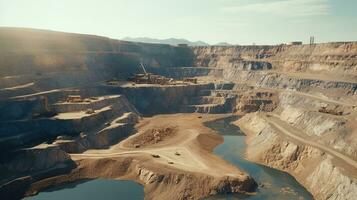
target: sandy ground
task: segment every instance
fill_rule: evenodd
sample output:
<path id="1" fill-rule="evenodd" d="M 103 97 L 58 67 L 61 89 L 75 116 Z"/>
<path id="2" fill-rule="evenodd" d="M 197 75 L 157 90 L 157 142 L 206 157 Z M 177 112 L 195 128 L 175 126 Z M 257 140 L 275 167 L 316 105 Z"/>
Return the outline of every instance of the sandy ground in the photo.
<path id="1" fill-rule="evenodd" d="M 149 200 L 154 199 L 200 199 L 207 196 L 219 193 L 225 193 L 229 192 L 250 194 L 255 191 L 257 184 L 249 175 L 211 152 L 218 145 L 223 142 L 223 137 L 217 134 L 211 129 L 203 125 L 204 122 L 209 121 L 228 116 L 229 115 L 187 114 L 173 114 L 171 115 L 159 115 L 149 118 L 142 119 L 136 126 L 137 133 L 117 144 L 112 146 L 108 149 L 92 149 L 79 154 L 70 154 L 71 158 L 76 163 L 76 167 L 68 174 L 61 175 L 45 179 L 32 184 L 26 195 L 32 195 L 42 190 L 64 184 L 84 179 L 97 179 L 95 178 L 130 180 L 136 181 L 144 186 L 145 198 Z M 160 139 L 153 142 L 152 137 L 148 137 L 148 134 L 157 134 L 157 130 L 168 130 L 169 127 L 169 133 L 162 134 Z M 145 142 L 139 146 L 135 145 L 139 138 L 143 138 Z"/>
<path id="2" fill-rule="evenodd" d="M 86 111 L 71 112 L 61 113 L 60 113 L 53 117 L 51 118 L 56 119 L 66 120 L 73 119 L 80 119 L 84 117 L 87 117 L 93 115 L 110 110 L 111 110 L 111 106 L 107 106 L 97 110 L 93 110 L 93 113 L 86 113 Z"/>
<path id="3" fill-rule="evenodd" d="M 226 115 L 174 114 L 175 115 L 158 115 L 151 118 L 144 118 L 136 127 L 139 132 L 118 144 L 113 146 L 109 149 L 103 150 L 89 150 L 81 154 L 71 154 L 72 159 L 76 160 L 89 159 L 93 159 L 121 157 L 137 155 L 151 155 L 151 160 L 155 163 L 159 163 L 167 166 L 185 171 L 205 173 L 216 176 L 234 176 L 236 177 L 245 176 L 246 174 L 227 162 L 211 153 L 213 148 L 223 142 L 223 138 L 210 129 L 201 124 L 206 121 L 210 121 Z M 135 148 L 132 141 L 149 130 L 154 129 L 166 128 L 168 127 L 175 127 L 175 134 L 156 143 L 142 147 Z M 154 158 L 153 155 L 158 155 L 158 158 Z"/>

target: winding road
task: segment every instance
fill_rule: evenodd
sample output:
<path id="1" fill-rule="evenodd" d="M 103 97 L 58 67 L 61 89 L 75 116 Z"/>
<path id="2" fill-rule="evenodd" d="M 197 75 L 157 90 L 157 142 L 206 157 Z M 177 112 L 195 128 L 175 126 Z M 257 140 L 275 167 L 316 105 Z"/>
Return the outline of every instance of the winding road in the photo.
<path id="1" fill-rule="evenodd" d="M 301 136 L 300 137 L 301 133 L 295 130 L 295 128 L 288 125 L 280 119 L 278 115 L 272 114 L 265 114 L 267 115 L 263 115 L 263 118 L 270 124 L 282 133 L 302 143 L 319 149 L 327 153 L 344 161 L 348 164 L 352 166 L 357 169 L 357 161 L 356 161 L 349 157 L 327 146 L 307 139 Z"/>

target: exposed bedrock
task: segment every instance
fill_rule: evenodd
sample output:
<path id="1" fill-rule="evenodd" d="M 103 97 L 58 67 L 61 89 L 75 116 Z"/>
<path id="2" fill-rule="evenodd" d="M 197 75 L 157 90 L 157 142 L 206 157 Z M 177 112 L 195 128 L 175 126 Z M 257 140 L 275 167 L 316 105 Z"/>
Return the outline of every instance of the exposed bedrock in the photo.
<path id="1" fill-rule="evenodd" d="M 26 149 L 24 149 L 1 156 L 0 168 L 1 172 L 0 187 L 0 194 L 3 199 L 21 199 L 24 195 L 27 189 L 35 182 L 43 179 L 62 174 L 66 174 L 76 167 L 76 164 L 73 162 L 68 154 L 55 145 L 49 145 L 43 144 L 38 146 Z M 3 162 L 5 158 L 7 162 Z"/>
<path id="2" fill-rule="evenodd" d="M 284 134 L 275 126 L 269 123 L 265 117 L 258 113 L 248 114 L 239 120 L 237 123 L 248 136 L 247 142 L 248 146 L 246 153 L 248 159 L 276 168 L 289 172 L 311 192 L 316 199 L 353 199 L 357 194 L 357 184 L 356 177 L 350 173 L 355 174 L 356 170 L 355 166 L 350 167 L 343 161 L 339 160 L 320 149 L 311 145 L 307 145 Z"/>
<path id="3" fill-rule="evenodd" d="M 51 177 L 37 181 L 27 190 L 26 195 L 32 195 L 47 188 L 80 180 L 101 178 L 133 180 L 143 185 L 145 190 L 145 199 L 200 199 L 204 197 L 216 194 L 239 193 L 248 194 L 254 192 L 257 186 L 256 182 L 246 173 L 238 169 L 211 153 L 212 149 L 221 142 L 222 138 L 211 130 L 200 124 L 205 120 L 218 118 L 214 116 L 207 116 L 207 119 L 198 118 L 198 114 L 176 114 L 174 115 L 167 115 L 157 116 L 142 122 L 138 124 L 139 132 L 118 144 L 114 145 L 109 149 L 87 151 L 82 154 L 70 154 L 71 158 L 76 162 L 77 166 L 70 173 Z M 157 131 L 165 131 L 157 134 L 160 139 L 158 142 L 154 142 L 148 137 L 153 132 L 157 133 Z M 140 146 L 132 145 L 137 143 L 137 139 L 140 139 Z M 173 125 L 173 127 L 167 127 L 168 124 Z M 185 123 L 187 119 L 190 119 L 188 123 Z M 169 146 L 165 146 L 165 144 L 173 144 Z M 166 131 L 168 135 L 165 138 Z M 176 126 L 179 124 L 183 126 Z"/>
<path id="4" fill-rule="evenodd" d="M 277 92 L 269 90 L 260 89 L 238 90 L 240 89 L 236 90 L 237 94 L 234 104 L 233 111 L 244 113 L 247 113 L 259 111 L 273 111 L 277 106 L 279 102 L 279 100 Z"/>
<path id="5" fill-rule="evenodd" d="M 164 166 L 165 174 L 161 173 L 133 157 L 125 158 L 103 158 L 95 162 L 81 160 L 76 163 L 80 166 L 69 174 L 52 179 L 47 177 L 66 173 L 74 167 L 67 162 L 69 153 L 80 154 L 90 149 L 106 149 L 132 134 L 134 125 L 139 119 L 138 113 L 149 115 L 180 112 L 219 113 L 254 113 L 245 115 L 238 123 L 248 136 L 247 158 L 293 174 L 317 199 L 353 199 L 356 195 L 356 169 L 355 164 L 357 156 L 356 126 L 357 78 L 357 42 L 303 45 L 206 47 L 177 47 L 166 45 L 125 42 L 96 36 L 23 29 L 0 28 L 0 111 L 0 144 L 2 152 L 19 148 L 6 165 L 1 165 L 1 171 L 6 174 L 12 168 L 23 173 L 2 179 L 0 192 L 14 193 L 16 187 L 21 192 L 35 181 L 32 191 L 62 182 L 69 182 L 84 178 L 129 178 L 145 184 L 147 195 L 160 194 L 164 200 L 175 194 L 174 198 L 183 199 L 189 196 L 194 198 L 217 192 L 227 192 L 241 189 L 247 191 L 252 182 L 249 178 L 239 181 L 229 178 L 213 179 L 210 174 L 197 174 L 196 176 Z M 106 84 L 108 80 L 124 81 L 133 73 L 142 73 L 139 62 L 145 63 L 149 72 L 160 74 L 177 79 L 199 76 L 197 84 L 169 85 L 151 85 L 127 83 L 125 87 Z M 80 95 L 85 98 L 121 94 L 119 99 L 89 100 L 80 104 L 63 103 L 68 95 Z M 148 156 L 140 159 L 145 161 L 152 158 Z M 38 146 L 43 141 L 51 144 Z M 34 172 L 38 176 L 28 176 Z"/>
<path id="6" fill-rule="evenodd" d="M 192 47 L 195 57 L 195 66 L 215 67 L 223 70 L 223 80 L 228 81 L 247 83 L 256 87 L 261 87 L 277 89 L 290 89 L 309 93 L 322 94 L 333 99 L 353 102 L 356 100 L 357 76 L 357 47 L 356 43 L 351 42 L 349 43 L 332 43 L 312 45 L 304 45 L 298 46 L 294 45 L 272 46 L 245 46 L 223 47 Z M 253 67 L 254 63 L 261 63 L 255 65 L 271 65 L 271 67 Z M 350 99 L 341 99 L 346 96 Z"/>
<path id="7" fill-rule="evenodd" d="M 190 49 L 165 45 L 127 42 L 97 36 L 66 33 L 29 29 L 12 28 L 0 28 L 0 40 L 3 44 L 0 48 L 0 60 L 2 61 L 0 67 L 0 99 L 6 99 L 12 97 L 37 93 L 46 91 L 57 92 L 52 90 L 67 89 L 73 87 L 90 86 L 105 81 L 114 77 L 117 78 L 126 79 L 130 74 L 135 73 L 142 72 L 142 70 L 138 65 L 141 61 L 150 67 L 157 68 L 176 67 L 180 66 L 185 67 L 191 67 L 193 62 L 193 54 Z M 188 71 L 178 72 L 184 75 L 196 73 L 201 73 L 205 74 L 209 72 L 205 68 L 200 71 L 193 69 Z M 173 76 L 176 76 L 176 72 L 173 72 Z"/>
<path id="8" fill-rule="evenodd" d="M 182 172 L 173 171 L 167 175 L 153 172 L 148 169 L 142 168 L 138 168 L 136 173 L 139 177 L 139 180 L 145 183 L 146 187 L 145 189 L 147 193 L 146 198 L 149 199 L 199 199 L 206 196 L 217 194 L 238 193 L 242 193 L 253 192 L 256 184 L 252 178 L 247 177 L 242 180 L 241 178 L 229 177 L 229 176 L 221 178 L 214 177 L 206 174 L 193 174 Z"/>
<path id="9" fill-rule="evenodd" d="M 340 116 L 333 115 L 326 113 L 306 110 L 292 106 L 288 106 L 276 111 L 276 116 L 281 120 L 289 124 L 302 132 L 303 135 L 307 135 L 313 140 L 318 140 L 319 142 L 329 146 L 334 149 L 343 153 L 355 159 L 357 158 L 357 141 L 354 137 L 353 128 L 352 124 L 356 121 Z"/>
<path id="10" fill-rule="evenodd" d="M 121 116 L 111 121 L 107 122 L 99 129 L 82 134 L 78 136 L 72 137 L 58 137 L 54 144 L 59 146 L 60 148 L 69 153 L 80 153 L 86 150 L 91 149 L 99 149 L 108 148 L 112 145 L 117 143 L 129 136 L 135 131 L 133 127 L 138 121 L 138 114 L 130 112 L 129 113 L 125 113 Z"/>
<path id="11" fill-rule="evenodd" d="M 231 67 L 240 65 L 244 63 L 243 60 L 245 61 L 268 62 L 272 64 L 272 68 L 290 72 L 294 71 L 305 72 L 341 73 L 343 74 L 356 73 L 357 56 L 357 42 L 344 42 L 339 43 L 331 43 L 312 45 L 293 45 L 271 46 L 244 46 L 222 47 L 217 47 L 213 46 L 209 47 L 191 47 L 195 55 L 195 66 L 218 67 Z"/>
<path id="12" fill-rule="evenodd" d="M 1 66 L 1 76 L 7 76 L 18 75 L 19 70 L 24 74 L 32 74 L 37 71 L 39 76 L 44 73 L 52 72 L 75 71 L 92 71 L 98 75 L 103 74 L 130 73 L 141 70 L 136 66 L 138 61 L 141 59 L 152 66 L 174 67 L 179 66 L 191 66 L 193 55 L 189 49 L 185 48 L 175 47 L 168 45 L 138 43 L 121 41 L 97 36 L 46 31 L 30 29 L 8 28 L 2 28 L 0 31 L 0 38 L 4 45 L 0 49 L 2 53 L 1 56 L 4 61 Z"/>
<path id="13" fill-rule="evenodd" d="M 27 195 L 32 195 L 43 189 L 52 187 L 70 182 L 74 182 L 80 180 L 102 178 L 110 178 L 133 179 L 143 185 L 145 189 L 145 199 L 171 199 L 175 200 L 196 199 L 216 194 L 237 193 L 245 193 L 254 192 L 256 185 L 255 181 L 250 176 L 242 177 L 230 177 L 230 176 L 219 178 L 203 173 L 194 173 L 188 172 L 152 163 L 147 156 L 145 164 L 141 162 L 142 158 L 138 159 L 134 157 L 132 158 L 103 158 L 95 161 L 85 160 L 79 162 L 78 167 L 69 174 L 57 176 L 33 183 L 27 191 Z M 157 169 L 161 166 L 161 170 Z"/>
<path id="14" fill-rule="evenodd" d="M 223 70 L 223 69 L 216 68 L 200 67 L 169 67 L 161 68 L 155 67 L 151 67 L 147 69 L 152 73 L 164 75 L 164 76 L 177 79 L 181 79 L 185 77 L 207 76 L 218 77 L 222 76 Z"/>
<path id="15" fill-rule="evenodd" d="M 90 103 L 86 102 L 74 104 L 68 103 L 59 103 L 55 105 L 54 114 L 49 118 L 45 117 L 24 119 L 25 120 L 0 121 L 1 139 L 2 148 L 7 151 L 31 144 L 38 144 L 45 141 L 50 142 L 58 136 L 64 135 L 76 137 L 76 136 L 87 137 L 88 133 L 91 133 L 103 130 L 102 134 L 109 134 L 111 130 L 108 128 L 130 130 L 134 123 L 129 123 L 122 121 L 114 122 L 116 126 L 108 126 L 114 120 L 124 116 L 132 118 L 132 115 L 137 116 L 138 114 L 136 110 L 127 100 L 124 96 L 117 95 L 113 96 L 98 97 Z M 93 104 L 94 109 L 87 107 Z M 126 113 L 134 113 L 131 115 L 125 114 Z M 87 113 L 90 108 L 91 113 Z M 111 142 L 114 143 L 115 139 Z"/>
<path id="16" fill-rule="evenodd" d="M 326 80 L 318 78 L 313 75 L 287 74 L 275 72 L 263 71 L 242 71 L 232 72 L 230 68 L 227 68 L 223 73 L 223 78 L 228 81 L 233 81 L 237 82 L 250 84 L 254 86 L 259 87 L 278 89 L 288 89 L 312 93 L 321 93 L 333 99 L 338 100 L 346 96 L 350 96 L 353 100 L 356 96 L 357 88 L 357 82 L 352 82 L 336 80 Z"/>
<path id="17" fill-rule="evenodd" d="M 22 197 L 24 193 L 33 183 L 52 177 L 70 173 L 77 165 L 71 158 L 69 153 L 80 153 L 89 149 L 99 149 L 108 148 L 131 135 L 134 131 L 134 126 L 138 120 L 138 114 L 136 110 L 122 95 L 93 98 L 76 104 L 67 102 L 58 103 L 56 108 L 59 113 L 52 118 L 54 122 L 50 123 L 27 120 L 27 126 L 17 124 L 19 120 L 6 125 L 13 126 L 12 131 L 19 131 L 13 136 L 2 138 L 2 142 L 7 145 L 6 151 L 1 153 L 0 162 L 1 175 L 0 184 L 0 194 L 8 199 L 18 199 Z M 17 150 L 13 150 L 24 145 L 34 144 L 43 142 L 44 139 L 49 144 L 43 143 L 34 147 L 24 148 Z M 37 131 L 28 133 L 24 128 L 31 128 L 42 130 L 44 135 L 39 136 Z M 96 109 L 88 113 L 88 104 L 92 104 Z M 12 193 L 16 190 L 16 195 Z"/>
<path id="18" fill-rule="evenodd" d="M 4 164 L 5 168 L 14 172 L 19 172 L 34 171 L 46 169 L 56 166 L 57 164 L 65 162 L 71 160 L 68 154 L 60 149 L 57 145 L 48 145 L 44 144 L 42 145 L 31 148 L 20 150 L 13 153 L 11 160 Z"/>
<path id="19" fill-rule="evenodd" d="M 331 92 L 335 92 L 341 95 L 356 95 L 357 89 L 357 83 L 351 82 L 347 82 L 335 80 L 319 80 L 317 76 L 315 80 L 313 77 L 294 76 L 290 76 L 285 74 L 279 74 L 269 73 L 263 74 L 262 72 L 261 78 L 257 84 L 263 87 L 268 87 L 282 89 L 292 89 L 300 91 L 305 91 L 310 89 L 323 90 L 321 91 L 328 90 Z"/>
<path id="20" fill-rule="evenodd" d="M 150 115 L 162 113 L 171 113 L 178 112 L 180 108 L 183 104 L 186 99 L 197 96 L 198 93 L 202 90 L 206 90 L 214 88 L 214 84 L 210 84 L 187 85 L 161 86 L 157 85 L 158 86 L 139 86 L 141 85 L 136 86 L 122 87 L 121 91 L 128 99 L 138 110 L 141 114 Z"/>
<path id="21" fill-rule="evenodd" d="M 44 98 L 29 98 L 31 99 L 21 100 L 12 100 L 0 101 L 0 121 L 18 120 L 32 117 L 32 113 L 42 113 L 46 111 L 45 100 Z"/>
<path id="22" fill-rule="evenodd" d="M 214 67 L 223 69 L 222 80 L 237 83 L 233 91 L 220 91 L 220 93 L 234 95 L 236 99 L 235 109 L 245 113 L 260 111 L 243 117 L 237 124 L 249 135 L 247 141 L 248 145 L 247 154 L 248 159 L 289 172 L 313 194 L 316 199 L 354 199 L 357 191 L 356 182 L 356 153 L 357 149 L 356 132 L 356 121 L 357 75 L 357 48 L 356 43 L 332 43 L 328 44 L 293 46 L 276 46 L 226 47 L 192 47 L 196 57 L 195 64 L 199 66 Z M 270 62 L 271 67 L 253 67 L 256 62 L 263 66 Z M 259 100 L 263 93 L 264 104 Z M 270 108 L 264 108 L 267 104 Z"/>

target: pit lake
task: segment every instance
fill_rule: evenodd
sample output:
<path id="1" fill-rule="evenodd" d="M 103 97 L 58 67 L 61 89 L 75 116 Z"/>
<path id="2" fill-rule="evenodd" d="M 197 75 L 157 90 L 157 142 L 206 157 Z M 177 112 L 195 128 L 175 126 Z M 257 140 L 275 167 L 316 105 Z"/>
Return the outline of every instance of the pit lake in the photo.
<path id="1" fill-rule="evenodd" d="M 264 200 L 311 200 L 313 199 L 312 195 L 289 174 L 281 171 L 251 162 L 244 158 L 245 148 L 246 150 L 245 136 L 238 127 L 230 123 L 239 119 L 239 116 L 232 116 L 227 118 L 217 120 L 205 123 L 206 126 L 216 131 L 224 137 L 224 143 L 214 149 L 215 154 L 230 162 L 239 168 L 248 173 L 255 179 L 257 183 L 261 183 L 265 187 L 259 187 L 256 194 L 251 196 L 245 195 L 235 195 L 231 194 L 227 195 L 219 195 L 206 198 L 208 200 L 214 200 L 227 199 L 231 200 L 235 199 Z"/>
<path id="2" fill-rule="evenodd" d="M 231 122 L 237 120 L 239 116 L 234 116 L 205 123 L 206 126 L 216 131 L 224 137 L 224 143 L 215 148 L 214 153 L 220 156 L 248 173 L 259 183 L 263 184 L 265 187 L 258 187 L 256 195 L 243 195 L 237 194 L 217 195 L 205 199 L 208 200 L 219 200 L 223 199 L 232 200 L 236 199 L 259 200 L 309 200 L 313 199 L 310 193 L 302 186 L 290 175 L 284 172 L 248 161 L 244 158 L 244 154 L 246 146 L 245 141 L 245 136 L 237 126 L 231 124 Z M 109 200 L 140 200 L 144 199 L 144 191 L 142 186 L 132 181 L 107 180 L 97 179 L 96 180 L 84 181 L 71 184 L 41 192 L 36 196 L 25 198 L 27 200 L 61 200 L 65 199 L 88 200 L 96 200 L 100 199 Z"/>
<path id="3" fill-rule="evenodd" d="M 132 181 L 112 180 L 98 179 L 92 180 L 84 181 L 68 184 L 64 186 L 55 188 L 41 192 L 38 195 L 26 198 L 26 200 L 90 200 L 144 200 L 144 190 L 142 186 Z"/>

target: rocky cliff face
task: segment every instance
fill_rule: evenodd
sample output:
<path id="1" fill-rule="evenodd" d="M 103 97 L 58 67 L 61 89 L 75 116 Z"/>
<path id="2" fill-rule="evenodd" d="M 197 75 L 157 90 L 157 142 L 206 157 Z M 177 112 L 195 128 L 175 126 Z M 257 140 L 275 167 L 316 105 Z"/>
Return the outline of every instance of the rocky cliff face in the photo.
<path id="1" fill-rule="evenodd" d="M 24 172 L 35 171 L 52 168 L 61 163 L 67 162 L 71 160 L 68 154 L 60 149 L 57 145 L 47 145 L 43 144 L 32 148 L 22 150 L 15 152 L 11 160 L 7 162 L 4 166 L 9 170 L 15 172 L 19 172 L 23 173 Z"/>
<path id="2" fill-rule="evenodd" d="M 188 49 L 165 45 L 127 42 L 97 36 L 56 32 L 31 29 L 1 28 L 0 33 L 0 40 L 3 44 L 0 49 L 3 62 L 1 66 L 1 76 L 10 76 L 17 75 L 21 71 L 21 75 L 39 73 L 71 71 L 91 71 L 98 72 L 102 71 L 112 73 L 119 70 L 123 73 L 125 72 L 129 73 L 141 69 L 135 66 L 140 59 L 151 66 L 162 67 L 190 66 L 193 58 L 191 53 Z"/>
<path id="3" fill-rule="evenodd" d="M 91 132 L 100 128 L 104 129 L 105 123 L 110 122 L 115 119 L 121 117 L 126 113 L 133 113 L 138 116 L 138 114 L 136 110 L 128 101 L 124 96 L 116 95 L 117 96 L 98 97 L 97 100 L 93 100 L 93 113 L 87 115 L 86 112 L 91 108 L 87 107 L 90 103 L 65 104 L 67 103 L 54 105 L 54 115 L 48 116 L 50 117 L 43 116 L 39 118 L 31 118 L 19 120 L 1 121 L 0 133 L 1 138 L 0 142 L 2 151 L 7 152 L 20 147 L 25 147 L 43 142 L 50 142 L 59 136 L 65 135 L 70 136 L 78 136 L 84 132 Z M 128 123 L 123 123 L 123 133 L 122 138 L 130 132 L 130 128 L 125 126 Z"/>
<path id="4" fill-rule="evenodd" d="M 8 137 L 2 137 L 1 140 L 3 150 L 0 155 L 0 194 L 7 199 L 20 199 L 31 184 L 52 177 L 70 173 L 77 166 L 68 153 L 80 153 L 89 149 L 100 149 L 107 148 L 119 142 L 133 133 L 134 126 L 139 117 L 135 108 L 129 103 L 125 97 L 118 95 L 93 98 L 91 102 L 84 102 L 75 104 L 67 103 L 58 104 L 56 108 L 59 113 L 49 119 L 31 120 L 26 120 L 3 122 L 1 128 L 3 134 L 8 134 Z M 89 113 L 85 111 L 88 110 L 87 104 L 93 104 L 94 109 Z M 31 132 L 32 128 L 38 131 Z M 35 145 L 39 143 L 43 144 Z"/>
<path id="5" fill-rule="evenodd" d="M 98 36 L 64 33 L 30 29 L 0 28 L 0 39 L 1 43 L 0 52 L 0 60 L 2 61 L 0 67 L 0 98 L 16 96 L 62 88 L 75 87 L 91 84 L 107 80 L 114 77 L 125 79 L 132 73 L 143 72 L 137 64 L 141 61 L 152 67 L 163 67 L 192 66 L 193 59 L 193 55 L 190 49 L 171 46 L 167 45 L 136 43 L 115 40 Z M 13 90 L 1 90 L 6 88 L 13 88 Z"/>
<path id="6" fill-rule="evenodd" d="M 257 104 L 252 104 L 254 99 L 259 99 L 256 91 L 262 90 L 275 96 L 271 99 L 274 106 L 271 110 L 259 109 L 260 112 L 246 115 L 237 123 L 248 135 L 248 143 L 247 156 L 251 160 L 289 172 L 311 192 L 316 199 L 353 199 L 356 194 L 356 143 L 356 125 L 357 75 L 357 42 L 350 43 L 334 43 L 311 45 L 255 46 L 221 47 L 192 47 L 195 57 L 195 65 L 223 69 L 222 80 L 236 83 L 235 87 L 231 93 L 237 93 L 237 108 L 246 108 L 245 112 L 253 112 L 259 110 Z"/>
<path id="7" fill-rule="evenodd" d="M 212 89 L 214 86 L 214 84 L 199 84 L 195 85 L 184 85 L 162 86 L 151 86 L 125 87 L 121 88 L 121 92 L 127 96 L 130 102 L 138 109 L 140 113 L 148 115 L 163 113 L 172 113 L 179 112 L 181 107 L 185 101 L 191 97 L 196 96 L 200 91 L 205 90 Z"/>
<path id="8" fill-rule="evenodd" d="M 196 58 L 195 63 L 196 66 L 214 67 L 236 67 L 249 64 L 251 65 L 262 66 L 268 66 L 272 65 L 273 69 L 277 69 L 290 72 L 294 71 L 307 72 L 342 73 L 342 74 L 355 73 L 357 60 L 356 61 L 357 47 L 357 43 L 353 42 L 349 42 L 345 43 L 331 43 L 312 45 L 293 45 L 271 46 L 248 46 L 226 47 L 194 47 L 192 48 Z"/>
<path id="9" fill-rule="evenodd" d="M 248 158 L 254 161 L 276 168 L 289 172 L 296 177 L 299 182 L 303 183 L 316 199 L 353 199 L 357 194 L 356 178 L 350 172 L 346 172 L 346 166 L 333 158 L 333 157 L 319 149 L 311 146 L 302 144 L 300 142 L 292 140 L 281 134 L 275 127 L 271 125 L 262 117 L 257 113 L 254 114 L 249 114 L 239 120 L 237 124 L 241 127 L 248 136 L 248 145 L 247 154 Z"/>
<path id="10" fill-rule="evenodd" d="M 216 194 L 237 193 L 252 192 L 256 184 L 252 178 L 248 177 L 244 178 L 243 180 L 238 178 L 232 177 L 217 178 L 206 174 L 196 174 L 181 172 L 172 172 L 168 174 L 160 173 L 155 172 L 145 168 L 139 167 L 136 173 L 138 175 L 138 179 L 145 184 L 148 191 L 146 197 L 148 199 L 198 199 L 207 196 Z"/>
<path id="11" fill-rule="evenodd" d="M 4 112 L 0 114 L 1 146 L 6 149 L 8 144 L 17 146 L 27 144 L 31 141 L 25 138 L 30 135 L 54 137 L 66 133 L 75 132 L 77 136 L 68 138 L 62 135 L 56 143 L 56 148 L 49 149 L 60 162 L 64 161 L 65 155 L 61 152 L 81 152 L 89 148 L 105 148 L 127 136 L 138 117 L 136 109 L 130 103 L 144 114 L 151 114 L 181 112 L 204 112 L 208 113 L 237 112 L 246 113 L 259 111 L 242 118 L 239 123 L 249 136 L 248 158 L 273 167 L 287 171 L 292 174 L 313 193 L 317 199 L 353 199 L 356 194 L 356 167 L 354 163 L 357 158 L 357 119 L 357 42 L 308 45 L 253 46 L 219 46 L 182 48 L 168 45 L 162 45 L 126 42 L 95 36 L 26 29 L 0 28 L 0 107 Z M 79 94 L 85 97 L 123 93 L 131 102 L 119 101 L 122 107 L 103 109 L 103 103 L 93 106 L 100 110 L 94 115 L 76 119 L 54 120 L 44 116 L 33 119 L 33 112 L 49 114 L 47 104 L 52 104 L 72 94 Z M 126 79 L 130 73 L 140 72 L 139 61 L 146 63 L 150 71 L 175 78 L 200 76 L 201 84 L 193 85 L 123 87 L 119 88 L 104 86 L 103 82 L 114 77 L 118 79 Z M 232 181 L 219 180 L 220 190 L 232 190 Z M 70 108 L 56 108 L 58 112 L 66 112 L 83 110 L 87 106 L 79 106 Z M 45 169 L 54 164 L 38 162 L 34 166 Z M 164 178 L 171 184 L 178 177 L 174 175 Z M 147 181 L 146 173 L 139 170 L 137 175 Z M 196 180 L 201 184 L 212 184 L 203 180 Z M 34 150 L 28 150 L 29 158 L 33 155 Z M 204 194 L 208 192 L 198 189 L 197 193 Z M 19 181 L 28 184 L 29 178 Z M 88 131 L 92 134 L 78 134 Z M 13 133 L 22 133 L 13 137 Z M 8 188 L 18 182 L 12 182 Z M 27 171 L 30 167 L 22 166 Z"/>

